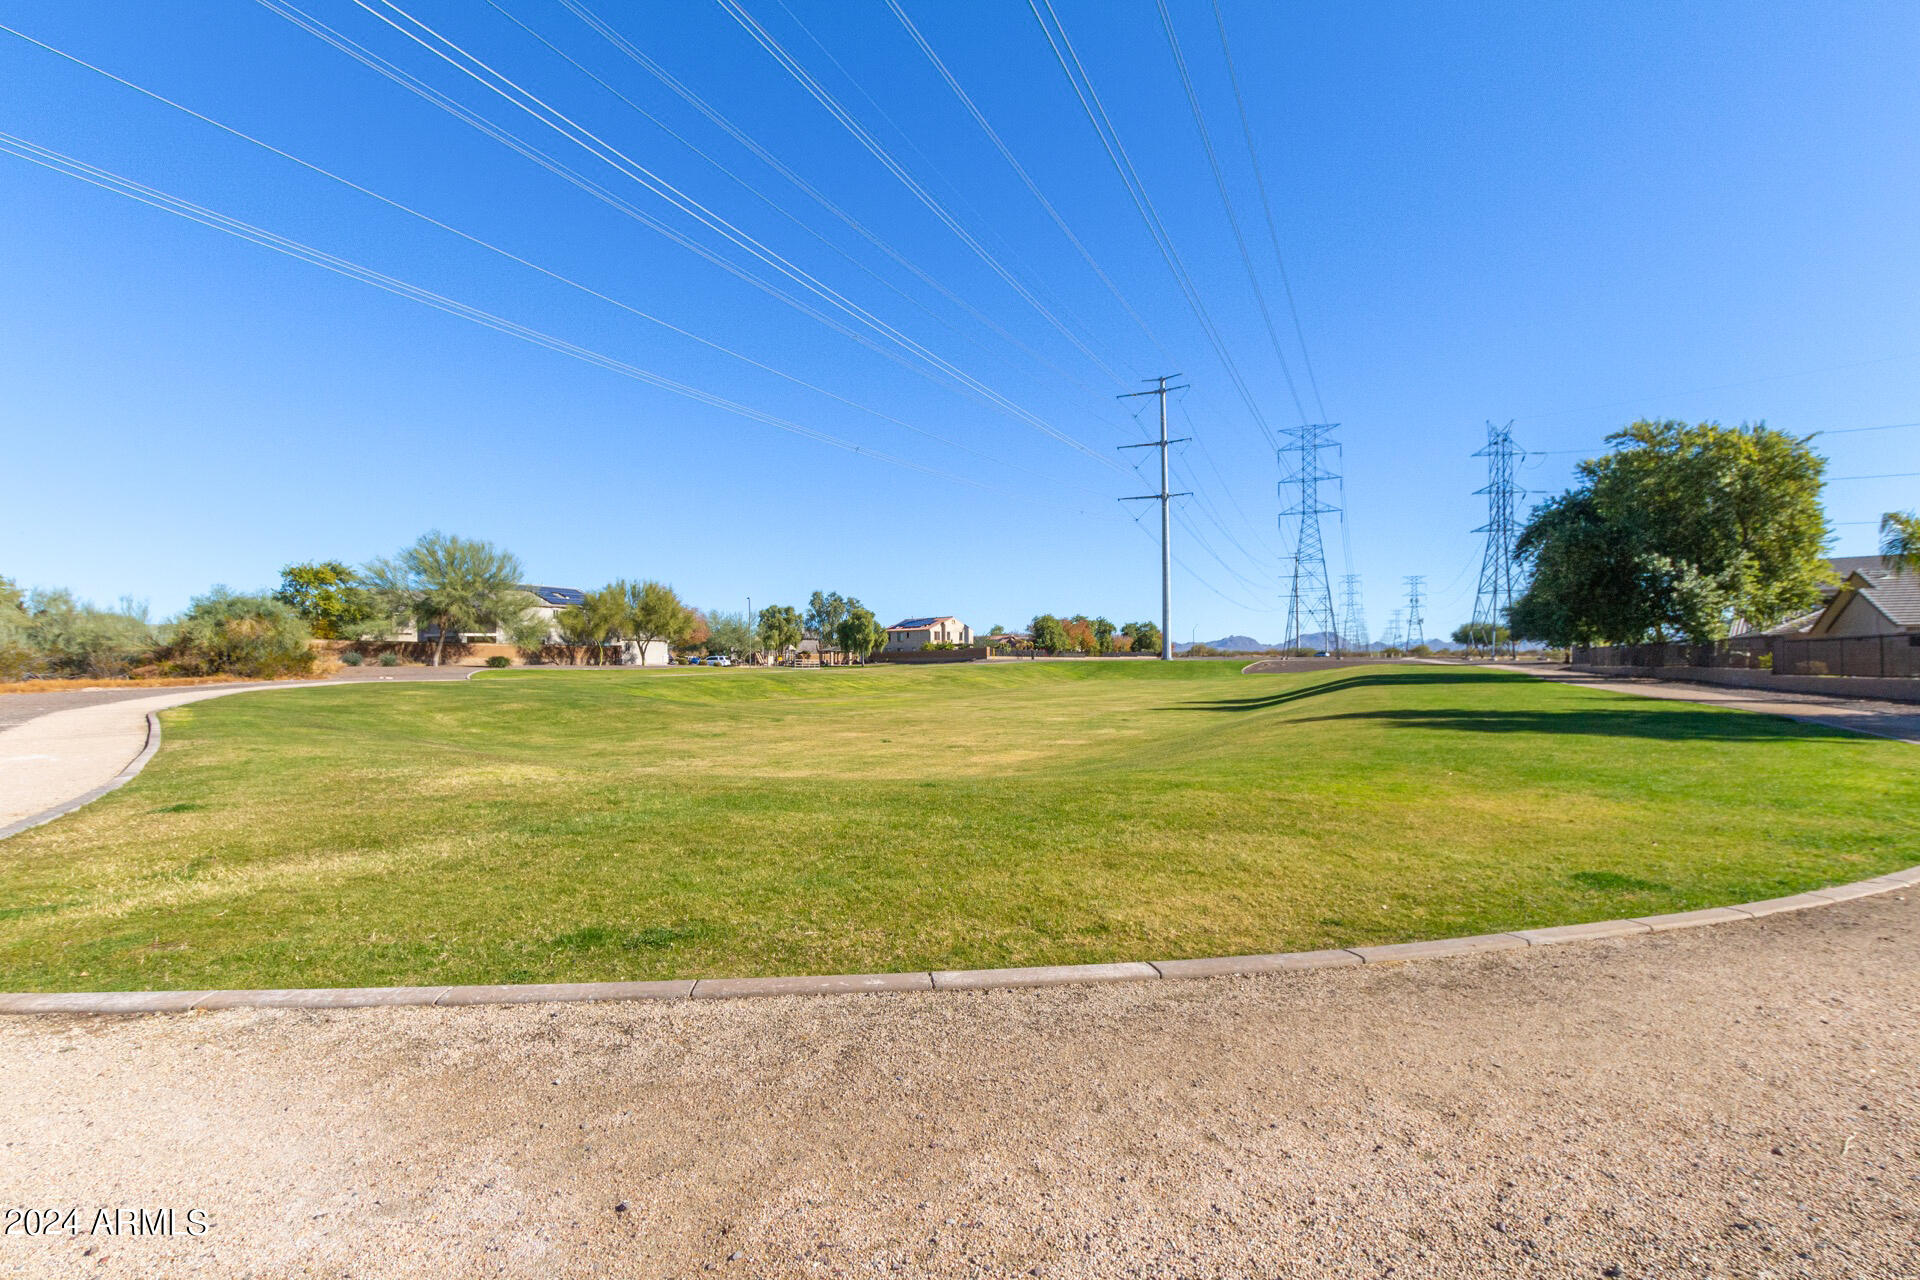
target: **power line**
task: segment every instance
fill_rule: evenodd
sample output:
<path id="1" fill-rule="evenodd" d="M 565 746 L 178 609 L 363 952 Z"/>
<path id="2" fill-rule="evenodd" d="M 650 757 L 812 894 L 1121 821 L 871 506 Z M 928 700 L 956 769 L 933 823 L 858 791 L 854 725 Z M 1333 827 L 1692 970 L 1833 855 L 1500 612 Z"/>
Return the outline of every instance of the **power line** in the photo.
<path id="1" fill-rule="evenodd" d="M 1058 317 L 887 150 L 797 59 L 735 0 L 715 0 L 763 49 L 903 186 L 957 238 L 1042 317 L 1104 373 L 1119 383 L 1120 375 Z"/>
<path id="2" fill-rule="evenodd" d="M 1238 218 L 1235 212 L 1220 161 L 1205 122 L 1197 93 L 1165 0 L 1156 0 L 1159 15 L 1211 173 L 1267 334 L 1289 392 L 1302 422 L 1309 417 L 1294 380 L 1290 364 L 1283 351 Z"/>
<path id="3" fill-rule="evenodd" d="M 750 420 L 851 452 L 934 476 L 987 489 L 995 488 L 959 475 L 875 450 L 674 380 L 550 334 L 537 330 L 215 211 L 0 130 L 0 151 L 210 228 L 536 345 Z"/>
<path id="4" fill-rule="evenodd" d="M 1060 66 L 1156 246 L 1241 399 L 1271 448 L 1279 443 L 1228 350 L 1149 195 L 1060 20 L 1050 0 L 1029 0 L 1029 5 Z M 1054 26 L 1040 13 L 1043 5 Z"/>
<path id="5" fill-rule="evenodd" d="M 582 149 L 734 245 L 969 388 L 1021 421 L 1105 466 L 1118 468 L 1116 463 L 928 349 L 702 204 L 468 51 L 389 0 L 374 0 L 432 39 L 432 43 L 372 7 L 368 0 L 351 0 L 358 7 Z M 259 0 L 273 9 L 281 0 Z"/>
<path id="6" fill-rule="evenodd" d="M 452 225 L 165 96 L 2 23 L 0 30 L 208 125 L 503 258 L 660 327 L 790 383 L 979 458 L 1057 483 L 1050 477 L 936 433 L 818 385 L 685 328 Z"/>
<path id="7" fill-rule="evenodd" d="M 1305 371 L 1321 418 L 1328 418 L 1308 349 L 1278 236 L 1276 223 L 1249 119 L 1219 0 L 1212 0 L 1212 8 L 1221 47 L 1271 245 Z"/>
<path id="8" fill-rule="evenodd" d="M 1145 319 L 1122 292 L 1107 271 L 1096 259 L 986 117 L 897 0 L 885 0 L 889 7 L 913 41 L 1058 229 L 1128 315 L 1162 354 L 1166 356 L 1166 348 Z"/>

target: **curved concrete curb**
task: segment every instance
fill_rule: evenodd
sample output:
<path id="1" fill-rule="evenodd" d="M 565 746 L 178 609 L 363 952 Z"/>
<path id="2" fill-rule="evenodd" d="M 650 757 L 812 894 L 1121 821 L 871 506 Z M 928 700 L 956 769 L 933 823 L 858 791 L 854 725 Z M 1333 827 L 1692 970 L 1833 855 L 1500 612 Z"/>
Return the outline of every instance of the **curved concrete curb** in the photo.
<path id="1" fill-rule="evenodd" d="M 0 826 L 0 840 L 55 820 L 79 809 L 124 785 L 140 772 L 157 751 L 162 740 L 158 712 L 201 701 L 243 693 L 383 683 L 375 678 L 348 681 L 304 680 L 273 683 L 240 683 L 230 688 L 210 690 L 205 686 L 189 686 L 182 689 L 179 701 L 146 713 L 146 740 L 138 754 L 117 774 L 106 782 L 48 808 Z M 487 668 L 474 668 L 461 679 L 469 680 Z M 425 683 L 408 680 L 394 683 Z"/>
<path id="2" fill-rule="evenodd" d="M 959 971 L 922 971 L 886 974 L 554 984 L 194 991 L 0 994 L 0 1013 L 155 1013 L 247 1007 L 325 1009 L 383 1006 L 449 1006 L 628 1000 L 675 1000 L 890 992 L 981 991 L 1043 986 L 1239 976 L 1364 965 L 1381 965 L 1645 934 L 1752 919 L 1920 887 L 1920 866 L 1858 882 L 1764 901 L 1678 913 L 1448 939 L 1310 952 L 1178 960 Z"/>
<path id="3" fill-rule="evenodd" d="M 0 840 L 24 831 L 52 821 L 76 810 L 123 786 L 141 771 L 157 751 L 161 741 L 161 727 L 156 712 L 148 712 L 145 717 L 147 729 L 145 743 L 134 759 L 109 781 L 51 808 L 0 827 Z"/>

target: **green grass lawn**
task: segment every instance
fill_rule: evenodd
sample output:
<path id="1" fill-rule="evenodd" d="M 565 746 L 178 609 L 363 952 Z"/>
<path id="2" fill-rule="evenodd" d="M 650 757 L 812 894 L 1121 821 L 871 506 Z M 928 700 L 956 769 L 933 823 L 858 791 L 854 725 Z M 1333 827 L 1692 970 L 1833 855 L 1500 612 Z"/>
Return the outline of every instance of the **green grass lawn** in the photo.
<path id="1" fill-rule="evenodd" d="M 136 781 L 78 813 L 0 844 L 0 989 L 107 989 L 560 981 L 997 966 L 1296 950 L 1437 937 L 1668 911 L 1786 894 L 1920 863 L 1920 756 L 1913 747 L 1759 716 L 1463 668 L 1386 666 L 1288 676 L 1240 676 L 1237 664 L 1181 661 L 808 671 L 504 672 L 457 684 L 360 685 L 237 696 L 165 712 L 165 747 Z"/>

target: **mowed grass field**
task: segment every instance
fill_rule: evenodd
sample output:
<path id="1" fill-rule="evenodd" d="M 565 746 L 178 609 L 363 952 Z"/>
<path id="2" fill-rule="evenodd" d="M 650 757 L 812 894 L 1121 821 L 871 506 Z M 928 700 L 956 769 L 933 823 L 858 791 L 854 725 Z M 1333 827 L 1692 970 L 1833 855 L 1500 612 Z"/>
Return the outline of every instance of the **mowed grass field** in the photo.
<path id="1" fill-rule="evenodd" d="M 111 989 L 515 982 L 848 972 L 1182 957 L 1360 945 L 1671 911 L 1790 893 L 1920 863 L 1920 754 L 1911 746 L 1741 713 L 1463 668 L 1377 665 L 1299 675 L 1240 676 L 1237 664 L 1180 661 L 798 671 L 504 672 L 457 684 L 363 685 L 234 696 L 164 713 L 165 747 L 135 782 L 70 817 L 0 843 L 0 989 Z"/>

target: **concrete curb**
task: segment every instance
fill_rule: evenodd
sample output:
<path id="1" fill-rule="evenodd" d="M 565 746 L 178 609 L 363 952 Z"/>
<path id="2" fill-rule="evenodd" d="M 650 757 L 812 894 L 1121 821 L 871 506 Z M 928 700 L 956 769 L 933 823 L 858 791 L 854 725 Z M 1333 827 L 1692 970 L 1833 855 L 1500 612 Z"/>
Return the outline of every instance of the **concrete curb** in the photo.
<path id="1" fill-rule="evenodd" d="M 326 1009 L 392 1006 L 458 1006 L 630 1000 L 688 1000 L 906 992 L 976 992 L 1045 986 L 1233 977 L 1345 967 L 1385 965 L 1632 936 L 1760 918 L 1920 887 L 1920 865 L 1871 879 L 1780 898 L 1686 912 L 1419 942 L 1267 955 L 961 971 L 918 971 L 882 974 L 550 984 L 197 991 L 0 994 L 0 1014 L 108 1014 L 171 1013 L 244 1007 Z"/>
<path id="2" fill-rule="evenodd" d="M 57 805 L 0 827 L 0 840 L 53 821 L 85 806 L 124 785 L 144 769 L 161 745 L 161 728 L 157 710 L 146 714 L 147 733 L 144 747 L 122 771 L 107 782 Z M 232 688 L 207 693 L 206 686 L 184 686 L 195 694 L 175 706 L 245 693 L 307 688 L 340 687 L 362 684 L 374 685 L 382 682 L 377 679 L 354 680 L 303 680 L 274 683 L 237 684 Z M 475 668 L 462 679 L 469 680 L 488 668 Z M 394 683 L 424 683 L 410 680 Z M 174 707 L 161 707 L 160 712 Z"/>
<path id="3" fill-rule="evenodd" d="M 0 827 L 0 840 L 55 820 L 83 807 L 131 781 L 145 766 L 160 747 L 161 731 L 157 713 L 149 712 L 146 716 L 147 732 L 144 746 L 131 762 L 109 781 L 61 804 Z"/>

